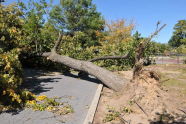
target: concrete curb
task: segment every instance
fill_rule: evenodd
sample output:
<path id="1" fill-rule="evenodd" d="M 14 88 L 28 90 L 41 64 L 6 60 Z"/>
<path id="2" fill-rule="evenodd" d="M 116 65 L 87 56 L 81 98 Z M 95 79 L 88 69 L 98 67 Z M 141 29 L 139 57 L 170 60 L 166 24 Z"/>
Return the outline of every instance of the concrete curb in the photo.
<path id="1" fill-rule="evenodd" d="M 103 86 L 102 84 L 99 84 L 94 97 L 90 107 L 89 109 L 86 117 L 83 124 L 92 124 L 94 117 L 97 107 L 101 93 Z"/>

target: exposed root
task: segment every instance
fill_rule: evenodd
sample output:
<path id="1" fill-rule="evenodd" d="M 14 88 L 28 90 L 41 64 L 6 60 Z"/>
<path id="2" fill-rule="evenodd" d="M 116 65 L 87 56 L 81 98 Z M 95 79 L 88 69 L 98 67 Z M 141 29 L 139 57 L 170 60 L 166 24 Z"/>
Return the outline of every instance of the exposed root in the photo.
<path id="1" fill-rule="evenodd" d="M 148 121 L 151 120 L 151 122 L 167 121 L 165 122 L 167 123 L 172 122 L 176 120 L 176 118 L 172 119 L 169 119 L 169 121 L 165 120 L 162 120 L 162 117 L 159 116 L 165 115 L 165 112 L 173 117 L 181 113 L 177 109 L 173 107 L 174 105 L 175 104 L 170 105 L 170 102 L 171 100 L 168 93 L 165 91 L 163 89 L 160 85 L 160 77 L 155 71 L 147 70 L 143 70 L 139 76 L 135 77 L 135 80 L 132 81 L 132 83 L 128 84 L 127 88 L 124 89 L 123 92 L 125 96 L 128 94 L 129 94 L 127 101 L 131 101 L 136 104 L 131 105 L 131 109 L 132 108 L 136 111 L 132 114 L 130 114 L 136 116 L 134 113 L 137 113 L 138 115 L 143 114 L 142 117 L 143 118 L 147 118 L 144 120 Z M 186 120 L 186 119 L 184 120 L 185 122 Z"/>
<path id="2" fill-rule="evenodd" d="M 107 114 L 112 115 L 109 119 L 112 117 L 112 122 L 106 122 L 106 124 L 121 124 L 121 118 L 126 120 L 122 122 L 133 124 L 186 124 L 186 105 L 185 96 L 179 96 L 183 94 L 178 91 L 173 91 L 168 87 L 161 84 L 162 80 L 158 73 L 154 71 L 150 68 L 145 68 L 136 76 L 134 80 L 131 80 L 123 90 L 119 93 L 114 93 L 105 87 L 98 107 L 98 111 L 96 115 L 96 120 L 93 124 L 103 124 L 103 120 Z M 132 71 L 123 71 L 118 73 L 128 79 L 132 79 Z M 114 112 L 109 112 L 110 108 L 114 108 Z M 115 116 L 113 115 L 121 115 L 121 117 Z M 120 114 L 115 114 L 118 113 Z"/>

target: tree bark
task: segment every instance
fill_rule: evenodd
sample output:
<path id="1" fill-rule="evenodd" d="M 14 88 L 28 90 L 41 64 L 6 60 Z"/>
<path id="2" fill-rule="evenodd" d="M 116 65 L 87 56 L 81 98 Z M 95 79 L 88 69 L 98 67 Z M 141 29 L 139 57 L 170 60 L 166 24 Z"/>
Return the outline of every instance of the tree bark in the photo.
<path id="1" fill-rule="evenodd" d="M 127 59 L 129 57 L 129 53 L 126 54 L 122 56 L 106 56 L 95 58 L 88 60 L 89 62 L 93 62 L 101 60 L 112 59 Z"/>
<path id="2" fill-rule="evenodd" d="M 92 62 L 80 60 L 74 59 L 67 56 L 60 55 L 56 52 L 59 46 L 62 39 L 62 34 L 59 34 L 58 40 L 56 42 L 53 49 L 49 52 L 43 53 L 42 56 L 46 57 L 52 61 L 60 63 L 65 65 L 73 69 L 87 73 L 97 78 L 98 79 L 105 85 L 111 89 L 115 91 L 120 91 L 129 80 L 126 79 L 117 74 L 105 69 L 94 64 Z"/>
<path id="3" fill-rule="evenodd" d="M 43 53 L 43 56 L 48 57 L 48 59 L 49 59 L 55 62 L 61 63 L 73 69 L 85 72 L 95 77 L 101 81 L 104 84 L 108 87 L 114 90 L 115 91 L 120 91 L 129 80 L 126 79 L 117 74 L 105 69 L 98 66 L 90 62 L 86 61 L 78 60 L 71 58 L 67 56 L 60 55 L 55 52 L 51 52 L 49 53 Z"/>
<path id="4" fill-rule="evenodd" d="M 142 69 L 143 71 L 144 58 L 143 56 L 145 48 L 146 48 L 148 44 L 152 39 L 154 37 L 166 26 L 166 24 L 162 25 L 158 30 L 158 25 L 157 23 L 157 27 L 154 33 L 150 35 L 147 39 L 147 40 L 140 42 L 140 43 L 136 49 L 135 54 L 135 63 L 133 69 L 133 79 L 134 79 L 140 75 L 138 74 L 141 74 Z"/>
<path id="5" fill-rule="evenodd" d="M 115 91 L 119 91 L 130 81 L 126 79 L 117 74 L 105 69 L 98 66 L 92 63 L 91 61 L 94 61 L 108 59 L 121 59 L 128 58 L 129 54 L 127 54 L 123 56 L 108 56 L 96 58 L 88 61 L 79 60 L 71 58 L 70 57 L 57 54 L 57 50 L 60 45 L 60 43 L 62 39 L 62 34 L 59 34 L 58 40 L 56 42 L 53 49 L 52 48 L 51 52 L 45 53 L 42 54 L 42 56 L 46 57 L 52 61 L 56 62 L 61 63 L 73 69 L 83 72 L 88 73 L 88 74 L 93 76 L 100 80 L 100 81 L 108 87 L 114 90 Z M 158 34 L 158 32 L 166 25 L 163 25 L 163 26 L 148 38 L 148 40 L 143 42 L 136 51 L 135 62 L 134 71 L 134 75 L 138 74 L 142 68 L 141 66 L 142 64 L 141 59 L 143 58 L 142 54 L 145 48 L 147 43 L 156 35 Z"/>

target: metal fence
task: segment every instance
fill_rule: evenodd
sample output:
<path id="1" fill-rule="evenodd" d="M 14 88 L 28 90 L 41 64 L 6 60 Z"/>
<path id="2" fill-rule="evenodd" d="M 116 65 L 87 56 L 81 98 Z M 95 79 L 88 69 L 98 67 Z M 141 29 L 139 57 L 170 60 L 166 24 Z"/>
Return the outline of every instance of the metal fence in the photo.
<path id="1" fill-rule="evenodd" d="M 153 56 L 152 55 L 151 60 L 154 62 L 152 63 L 159 64 L 185 64 L 186 60 L 186 54 L 172 54 L 168 55 L 158 54 Z"/>

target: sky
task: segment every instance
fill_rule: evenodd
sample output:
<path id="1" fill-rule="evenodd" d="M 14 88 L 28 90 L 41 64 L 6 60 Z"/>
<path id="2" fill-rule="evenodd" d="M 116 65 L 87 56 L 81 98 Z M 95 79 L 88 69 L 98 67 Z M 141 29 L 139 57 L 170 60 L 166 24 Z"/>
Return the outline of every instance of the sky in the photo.
<path id="1" fill-rule="evenodd" d="M 160 21 L 162 25 L 163 24 L 167 24 L 167 26 L 159 33 L 160 34 L 153 39 L 157 42 L 163 43 L 167 43 L 170 38 L 172 34 L 174 25 L 178 22 L 178 20 L 186 19 L 186 9 L 185 4 L 186 6 L 186 0 L 93 0 L 93 3 L 96 4 L 98 10 L 106 20 L 111 21 L 109 20 L 125 19 L 129 21 L 134 21 L 135 25 L 134 33 L 136 31 L 140 32 L 142 36 L 147 37 L 154 31 L 156 27 L 157 21 Z M 13 2 L 17 0 L 6 0 L 5 4 L 8 4 Z M 55 4 L 56 3 L 60 0 L 54 0 Z"/>

